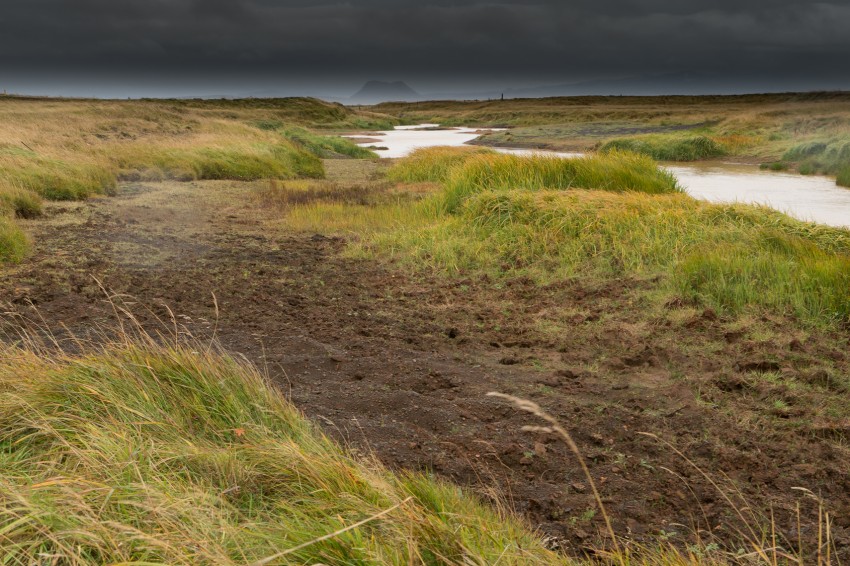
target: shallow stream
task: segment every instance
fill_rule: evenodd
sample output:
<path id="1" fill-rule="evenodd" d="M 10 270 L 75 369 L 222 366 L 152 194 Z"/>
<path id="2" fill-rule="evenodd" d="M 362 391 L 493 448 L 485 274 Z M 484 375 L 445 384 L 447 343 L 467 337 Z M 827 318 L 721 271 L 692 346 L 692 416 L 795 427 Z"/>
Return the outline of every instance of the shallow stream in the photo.
<path id="1" fill-rule="evenodd" d="M 714 202 L 740 202 L 766 205 L 800 219 L 813 221 L 834 226 L 850 227 L 850 189 L 836 186 L 834 179 L 823 176 L 806 176 L 787 173 L 764 171 L 753 165 L 718 162 L 663 164 L 666 168 L 675 174 L 683 188 L 694 197 Z M 461 146 L 481 136 L 482 130 L 477 128 L 440 128 L 435 124 L 422 124 L 414 126 L 400 126 L 391 131 L 368 133 L 375 141 L 360 144 L 365 147 L 374 146 L 388 148 L 375 151 L 382 157 L 387 158 L 403 157 L 418 148 L 438 146 Z M 493 148 L 502 153 L 555 155 L 565 157 L 576 157 L 582 154 L 510 148 Z"/>

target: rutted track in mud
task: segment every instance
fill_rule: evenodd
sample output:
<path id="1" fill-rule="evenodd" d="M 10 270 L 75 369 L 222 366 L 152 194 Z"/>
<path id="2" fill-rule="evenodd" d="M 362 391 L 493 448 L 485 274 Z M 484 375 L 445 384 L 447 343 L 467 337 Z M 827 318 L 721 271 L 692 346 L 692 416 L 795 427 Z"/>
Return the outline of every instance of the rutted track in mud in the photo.
<path id="1" fill-rule="evenodd" d="M 263 369 L 295 403 L 328 432 L 360 450 L 371 450 L 389 466 L 432 471 L 485 493 L 494 488 L 517 510 L 573 552 L 598 541 L 599 515 L 579 467 L 555 435 L 522 433 L 523 424 L 541 424 L 485 393 L 499 391 L 533 399 L 561 420 L 582 447 L 619 533 L 631 537 L 703 529 L 727 538 L 736 527 L 735 513 L 699 472 L 661 443 L 638 433 L 648 431 L 667 439 L 716 479 L 726 472 L 751 505 L 775 509 L 780 532 L 796 540 L 795 487 L 805 486 L 820 494 L 837 512 L 833 535 L 844 558 L 850 548 L 850 469 L 846 445 L 850 428 L 818 425 L 817 397 L 798 399 L 793 408 L 810 412 L 811 427 L 767 427 L 772 398 L 794 395 L 750 378 L 757 371 L 793 372 L 800 380 L 821 380 L 819 360 L 827 359 L 847 372 L 846 336 L 795 337 L 761 343 L 736 334 L 711 310 L 690 315 L 681 325 L 637 318 L 633 291 L 654 282 L 626 280 L 590 289 L 574 281 L 541 289 L 520 278 L 499 286 L 486 279 L 452 280 L 435 276 L 412 276 L 390 266 L 341 258 L 344 240 L 317 234 L 293 234 L 250 200 L 250 184 L 209 182 L 122 185 L 119 197 L 50 207 L 48 218 L 27 222 L 38 248 L 32 259 L 0 276 L 0 308 L 7 313 L 5 328 L 11 337 L 23 317 L 45 326 L 60 340 L 73 336 L 97 339 L 91 328 L 115 326 L 117 316 L 99 286 L 128 298 L 141 323 L 153 329 L 172 316 L 199 340 L 217 339 L 229 351 L 243 355 Z M 572 332 L 556 336 L 541 334 L 536 323 L 565 304 L 573 307 Z M 816 536 L 816 508 L 804 503 L 805 538 Z M 814 394 L 837 395 L 826 381 Z"/>

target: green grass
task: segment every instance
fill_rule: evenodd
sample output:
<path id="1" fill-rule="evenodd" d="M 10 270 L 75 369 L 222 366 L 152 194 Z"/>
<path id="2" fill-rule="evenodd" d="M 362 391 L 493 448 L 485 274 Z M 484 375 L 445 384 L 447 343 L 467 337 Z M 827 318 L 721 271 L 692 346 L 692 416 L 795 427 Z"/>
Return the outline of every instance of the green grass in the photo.
<path id="1" fill-rule="evenodd" d="M 805 174 L 817 174 L 836 175 L 836 183 L 841 186 L 850 186 L 850 140 L 846 137 L 838 137 L 826 141 L 816 140 L 798 144 L 786 151 L 782 158 L 783 160 L 797 163 L 799 172 Z"/>
<path id="2" fill-rule="evenodd" d="M 836 184 L 840 186 L 850 187 L 850 165 L 844 165 L 838 172 L 836 178 Z"/>
<path id="3" fill-rule="evenodd" d="M 48 359 L 24 350 L 5 349 L 0 357 L 0 558 L 4 564 L 50 563 L 73 565 L 112 563 L 161 564 L 251 564 L 366 520 L 365 524 L 274 559 L 274 564 L 555 564 L 567 561 L 549 552 L 523 524 L 486 506 L 454 486 L 418 474 L 392 474 L 372 460 L 353 457 L 323 435 L 254 370 L 219 355 L 197 353 L 205 349 L 123 345 L 101 353 L 72 358 Z"/>
<path id="4" fill-rule="evenodd" d="M 157 180 L 171 178 L 181 180 L 217 179 L 254 180 L 267 178 L 280 179 L 290 179 L 298 177 L 320 178 L 324 176 L 324 168 L 319 157 L 285 140 L 277 144 L 254 143 L 234 145 L 230 147 L 188 147 L 166 148 L 137 144 L 127 147 L 124 152 L 113 157 L 122 178 L 131 179 Z"/>
<path id="5" fill-rule="evenodd" d="M 429 268 L 455 275 L 485 273 L 493 279 L 527 276 L 542 284 L 575 278 L 598 283 L 621 278 L 658 279 L 652 298 L 658 306 L 676 297 L 731 314 L 766 311 L 797 318 L 815 326 L 833 327 L 850 321 L 850 231 L 797 220 L 768 208 L 739 204 L 711 204 L 678 192 L 673 181 L 648 158 L 631 154 L 614 154 L 593 159 L 560 160 L 560 164 L 542 158 L 495 155 L 472 156 L 452 168 L 441 190 L 417 204 L 391 203 L 380 206 L 357 206 L 336 202 L 316 202 L 292 208 L 286 223 L 295 229 L 357 233 L 349 252 L 357 257 L 394 259 L 417 269 Z M 576 165 L 589 167 L 596 182 L 587 184 L 608 190 L 569 190 Z M 395 165 L 401 167 L 418 165 L 419 159 L 415 154 Z"/>
<path id="6" fill-rule="evenodd" d="M 698 299 L 725 311 L 739 312 L 749 305 L 758 305 L 773 312 L 793 314 L 805 319 L 826 323 L 847 324 L 850 320 L 850 256 L 847 252 L 838 255 L 827 252 L 805 239 L 789 235 L 780 231 L 760 230 L 755 236 L 757 241 L 752 237 L 740 243 L 724 243 L 712 249 L 704 248 L 695 251 L 684 258 L 674 278 L 684 296 Z"/>
<path id="7" fill-rule="evenodd" d="M 434 147 L 417 149 L 408 156 L 398 162 L 387 171 L 387 175 L 390 180 L 407 183 L 428 182 L 442 182 L 447 180 L 450 173 L 453 168 L 464 163 L 472 156 L 484 154 L 491 155 L 495 153 L 492 149 L 470 146 L 461 146 L 459 147 Z"/>
<path id="8" fill-rule="evenodd" d="M 521 189 L 532 191 L 548 189 L 593 189 L 617 192 L 638 192 L 650 194 L 660 194 L 680 191 L 673 175 L 659 168 L 655 162 L 644 156 L 626 152 L 613 151 L 608 154 L 568 159 L 546 156 L 533 156 L 529 157 L 499 154 L 474 156 L 452 169 L 447 179 L 444 197 L 447 210 L 454 211 L 469 197 L 479 192 Z"/>
<path id="9" fill-rule="evenodd" d="M 17 262 L 23 259 L 27 252 L 29 247 L 27 237 L 16 222 L 2 211 L 2 207 L 0 207 L 0 265 L 7 262 Z"/>
<path id="10" fill-rule="evenodd" d="M 661 161 L 694 161 L 721 157 L 727 153 L 726 149 L 720 144 L 707 136 L 655 135 L 647 135 L 637 137 L 613 139 L 603 144 L 600 149 L 602 153 L 616 150 L 640 153 Z"/>
<path id="11" fill-rule="evenodd" d="M 0 209 L 5 207 L 16 216 L 23 218 L 34 218 L 42 214 L 42 200 L 40 196 L 33 191 L 17 187 L 11 187 L 5 184 L 0 186 Z"/>
<path id="12" fill-rule="evenodd" d="M 262 130 L 279 132 L 288 140 L 300 147 L 322 158 L 336 158 L 345 157 L 361 159 L 379 157 L 373 151 L 359 146 L 349 139 L 340 136 L 319 134 L 302 127 L 289 125 L 279 120 L 260 120 L 253 125 Z"/>
<path id="13" fill-rule="evenodd" d="M 73 162 L 60 159 L 48 158 L 33 154 L 24 156 L 0 156 L 0 183 L 24 189 L 36 193 L 49 200 L 80 200 L 96 194 L 108 194 L 116 187 L 115 171 L 107 165 L 97 162 Z"/>
<path id="14" fill-rule="evenodd" d="M 784 171 L 788 171 L 790 168 L 790 164 L 785 161 L 776 161 L 772 162 L 768 162 L 760 164 L 760 169 L 763 170 L 775 171 L 779 172 Z"/>
<path id="15" fill-rule="evenodd" d="M 347 157 L 361 159 L 378 158 L 377 154 L 370 150 L 359 146 L 349 139 L 337 136 L 321 135 L 312 132 L 304 128 L 290 127 L 282 130 L 283 136 L 312 153 L 323 158 L 330 158 Z"/>

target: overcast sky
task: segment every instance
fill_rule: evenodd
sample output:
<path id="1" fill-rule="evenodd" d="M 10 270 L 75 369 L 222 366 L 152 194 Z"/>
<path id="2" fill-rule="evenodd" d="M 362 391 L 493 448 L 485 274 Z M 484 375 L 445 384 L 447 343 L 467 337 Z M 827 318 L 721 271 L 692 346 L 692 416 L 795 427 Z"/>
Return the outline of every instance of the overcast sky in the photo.
<path id="1" fill-rule="evenodd" d="M 295 93 L 349 96 L 367 79 L 402 80 L 421 92 L 469 92 L 622 77 L 690 73 L 720 85 L 746 85 L 747 90 L 804 90 L 850 88 L 850 1 L 807 2 L 791 0 L 599 0 L 486 2 L 383 0 L 336 2 L 320 0 L 2 0 L 0 11 L 0 90 L 34 93 L 113 96 Z"/>

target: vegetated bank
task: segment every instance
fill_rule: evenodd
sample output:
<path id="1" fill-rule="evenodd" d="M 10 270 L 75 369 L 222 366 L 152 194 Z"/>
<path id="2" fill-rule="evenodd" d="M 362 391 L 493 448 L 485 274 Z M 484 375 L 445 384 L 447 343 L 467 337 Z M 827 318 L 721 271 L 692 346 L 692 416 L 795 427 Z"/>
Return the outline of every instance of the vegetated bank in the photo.
<path id="1" fill-rule="evenodd" d="M 565 564 L 569 561 L 546 550 L 541 542 L 521 521 L 506 516 L 451 485 L 419 474 L 392 474 L 371 459 L 353 457 L 324 436 L 252 368 L 201 346 L 163 347 L 148 340 L 137 345 L 117 344 L 99 352 L 73 357 L 49 355 L 0 346 L 0 555 L 6 564 L 31 564 L 49 556 L 52 563 L 73 564 L 113 563 L 224 564 L 408 564 L 413 563 L 494 564 Z"/>
<path id="2" fill-rule="evenodd" d="M 390 128 L 396 120 L 373 113 L 351 110 L 341 105 L 303 98 L 263 100 L 205 101 L 196 100 L 89 101 L 5 96 L 0 97 L 0 170 L 0 260 L 19 260 L 26 248 L 25 239 L 11 217 L 33 217 L 41 212 L 41 200 L 77 200 L 113 192 L 119 180 L 280 179 L 324 177 L 321 157 L 374 157 L 373 153 L 331 133 L 343 129 Z"/>
<path id="3" fill-rule="evenodd" d="M 292 209 L 289 218 L 292 225 L 317 230 L 323 225 L 367 234 L 351 252 L 371 257 L 387 255 L 412 265 L 426 265 L 451 273 L 486 273 L 493 278 L 526 275 L 543 284 L 578 277 L 603 280 L 622 277 L 661 278 L 663 292 L 656 301 L 687 300 L 729 313 L 768 311 L 796 316 L 812 324 L 828 326 L 850 324 L 850 231 L 800 221 L 765 207 L 736 204 L 716 204 L 700 201 L 681 193 L 673 176 L 658 167 L 651 159 L 632 153 L 615 151 L 586 158 L 523 157 L 441 148 L 419 151 L 399 161 L 389 172 L 390 178 L 438 182 L 438 191 L 415 206 L 400 204 L 369 209 L 336 203 L 315 203 Z"/>
<path id="4" fill-rule="evenodd" d="M 510 129 L 484 135 L 477 143 L 484 145 L 575 151 L 617 148 L 641 152 L 658 160 L 687 161 L 724 158 L 763 164 L 765 168 L 797 171 L 801 173 L 836 175 L 838 184 L 846 186 L 850 181 L 850 96 L 840 92 L 724 96 L 679 96 L 573 97 L 462 102 L 442 101 L 415 103 L 384 103 L 373 108 L 408 121 L 437 122 L 446 125 L 501 126 Z"/>

